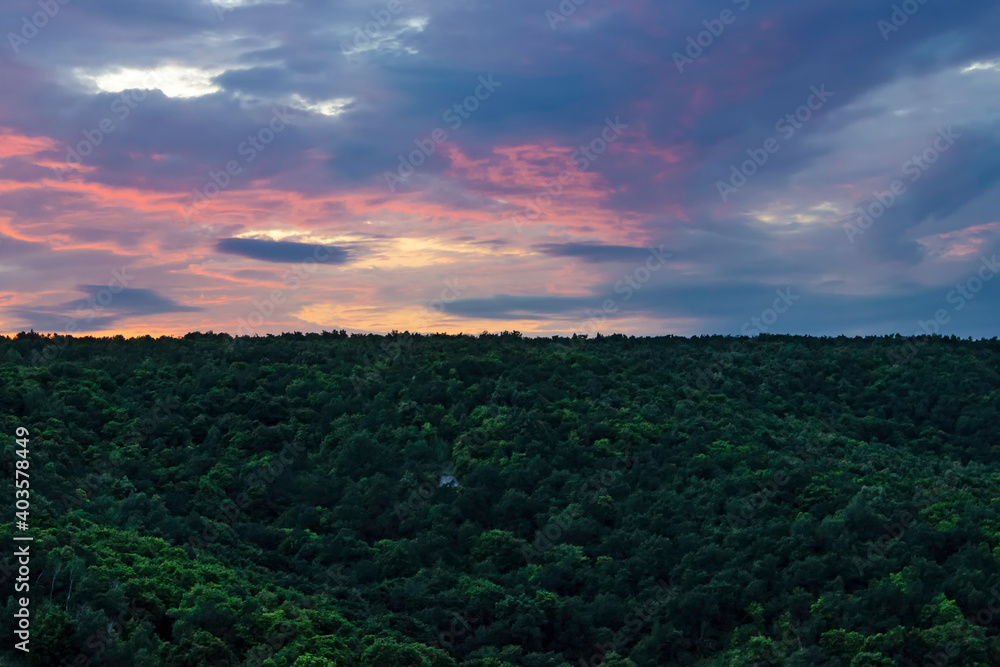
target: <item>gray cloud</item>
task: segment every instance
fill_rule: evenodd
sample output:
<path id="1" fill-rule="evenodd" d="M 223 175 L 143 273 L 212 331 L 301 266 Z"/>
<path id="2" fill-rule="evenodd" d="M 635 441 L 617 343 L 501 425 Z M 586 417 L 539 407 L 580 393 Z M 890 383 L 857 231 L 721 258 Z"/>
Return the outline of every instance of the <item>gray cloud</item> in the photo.
<path id="1" fill-rule="evenodd" d="M 106 329 L 128 318 L 169 313 L 198 312 L 201 308 L 182 305 L 149 289 L 122 287 L 119 283 L 110 286 L 92 285 L 79 285 L 77 289 L 86 294 L 84 298 L 54 306 L 31 309 L 17 308 L 9 311 L 12 316 L 34 329 L 52 332 L 85 332 Z"/>
<path id="2" fill-rule="evenodd" d="M 342 248 L 304 243 L 245 238 L 228 238 L 219 240 L 216 245 L 216 251 L 270 262 L 297 263 L 312 261 L 322 264 L 344 264 L 350 261 L 350 253 Z"/>
<path id="3" fill-rule="evenodd" d="M 651 253 L 650 248 L 610 245 L 575 243 L 553 244 L 555 243 L 536 246 L 541 252 L 554 257 L 569 257 L 582 259 L 588 262 L 596 263 L 605 262 L 633 262 L 642 261 L 650 257 Z"/>

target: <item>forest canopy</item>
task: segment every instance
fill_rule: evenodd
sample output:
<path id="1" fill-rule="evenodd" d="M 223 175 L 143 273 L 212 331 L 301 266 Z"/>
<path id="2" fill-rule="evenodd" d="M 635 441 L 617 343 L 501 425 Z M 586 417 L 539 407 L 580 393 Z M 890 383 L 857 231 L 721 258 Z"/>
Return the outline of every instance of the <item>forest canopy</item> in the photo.
<path id="1" fill-rule="evenodd" d="M 248 338 L 202 332 L 179 338 L 86 338 L 25 333 L 0 339 L 0 437 L 5 475 L 13 480 L 17 427 L 31 431 L 32 631 L 30 661 L 5 641 L 0 662 L 13 665 L 444 667 L 714 665 L 1000 665 L 1000 342 L 939 337 L 584 337 L 526 338 L 515 332 L 479 335 L 351 335 L 337 331 Z M 0 575 L 9 591 L 17 572 L 8 548 Z M 4 523 L 2 541 L 13 545 L 14 524 Z"/>

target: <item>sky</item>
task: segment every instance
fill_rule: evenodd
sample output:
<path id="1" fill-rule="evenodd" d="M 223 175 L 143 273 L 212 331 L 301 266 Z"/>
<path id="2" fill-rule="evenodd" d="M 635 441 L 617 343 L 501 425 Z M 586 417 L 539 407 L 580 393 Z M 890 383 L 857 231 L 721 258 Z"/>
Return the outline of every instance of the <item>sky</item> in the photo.
<path id="1" fill-rule="evenodd" d="M 861 335 L 936 333 L 976 338 L 997 336 L 1000 264 L 1000 5 L 989 0 L 863 0 L 616 0 L 370 0 L 5 0 L 0 12 L 0 335 L 26 330 L 93 335 L 174 335 L 207 330 L 245 335 L 332 330 L 470 333 L 512 330 L 535 336 L 622 332 L 634 335 L 760 334 Z"/>

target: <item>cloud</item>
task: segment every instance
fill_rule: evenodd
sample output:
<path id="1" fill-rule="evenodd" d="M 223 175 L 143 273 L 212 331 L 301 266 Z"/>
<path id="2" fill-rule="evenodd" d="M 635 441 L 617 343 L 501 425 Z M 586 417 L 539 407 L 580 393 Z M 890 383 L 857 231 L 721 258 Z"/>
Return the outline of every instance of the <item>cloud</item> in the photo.
<path id="1" fill-rule="evenodd" d="M 172 313 L 186 313 L 199 312 L 201 308 L 182 305 L 149 289 L 123 287 L 119 284 L 111 286 L 91 285 L 79 285 L 77 289 L 86 294 L 85 298 L 67 302 L 58 305 L 33 309 L 15 308 L 10 311 L 12 315 L 34 329 L 53 332 L 81 332 L 106 330 L 126 319 Z"/>
<path id="2" fill-rule="evenodd" d="M 27 241 L 5 235 L 0 232 L 0 260 L 8 260 L 12 262 L 17 259 L 34 253 L 43 252 L 50 248 L 47 244 L 40 242 Z"/>
<path id="3" fill-rule="evenodd" d="M 75 317 L 29 310 L 16 309 L 10 312 L 15 318 L 23 322 L 23 327 L 41 332 L 56 333 L 81 333 L 105 331 L 112 327 L 122 319 L 117 316 L 101 316 Z"/>
<path id="4" fill-rule="evenodd" d="M 123 316 L 150 315 L 166 313 L 199 312 L 201 308 L 178 304 L 150 289 L 94 285 L 79 285 L 79 289 L 88 295 L 85 300 L 66 303 L 61 307 L 67 309 L 73 306 L 87 305 L 89 307 L 100 307 L 106 310 L 112 310 Z"/>
<path id="5" fill-rule="evenodd" d="M 305 243 L 246 238 L 228 238 L 217 241 L 216 251 L 269 262 L 292 263 L 314 262 L 322 264 L 346 264 L 350 259 L 350 254 L 346 249 L 330 246 Z"/>
<path id="6" fill-rule="evenodd" d="M 540 296 L 521 296 L 501 294 L 486 298 L 458 300 L 442 307 L 450 314 L 478 318 L 499 320 L 512 319 L 543 319 L 549 316 L 576 312 L 593 302 L 589 298 L 582 297 Z"/>
<path id="7" fill-rule="evenodd" d="M 901 285 L 885 293 L 862 295 L 838 293 L 817 287 L 783 286 L 729 282 L 710 285 L 645 285 L 636 290 L 596 288 L 587 296 L 516 296 L 501 294 L 485 298 L 460 299 L 443 307 L 449 314 L 485 320 L 563 321 L 570 331 L 616 331 L 624 318 L 647 317 L 655 321 L 693 321 L 703 323 L 686 334 L 710 333 L 746 336 L 749 330 L 767 333 L 793 333 L 822 336 L 933 333 L 935 315 L 943 311 L 943 323 L 936 328 L 943 335 L 995 336 L 995 311 L 1000 305 L 1000 285 L 975 281 L 981 261 L 975 260 L 963 269 L 951 286 L 945 288 L 910 285 Z M 960 291 L 955 283 L 967 285 L 970 278 L 976 291 Z M 764 314 L 779 305 L 780 314 L 773 320 Z M 606 303 L 613 303 L 613 310 L 603 310 Z"/>
<path id="8" fill-rule="evenodd" d="M 651 256 L 651 248 L 646 248 L 612 245 L 577 243 L 556 244 L 541 244 L 535 247 L 547 255 L 555 257 L 571 257 L 594 263 L 607 262 L 636 262 L 644 260 Z"/>
<path id="9" fill-rule="evenodd" d="M 696 0 L 584 3 L 553 32 L 540 5 L 529 0 L 490 4 L 406 0 L 389 16 L 367 2 L 200 0 L 107 0 L 81 10 L 66 6 L 18 52 L 0 48 L 0 293 L 0 308 L 45 326 L 73 316 L 75 305 L 45 306 L 81 284 L 100 284 L 115 267 L 128 266 L 175 299 L 126 291 L 85 326 L 143 326 L 127 313 L 173 313 L 171 332 L 190 326 L 223 329 L 280 284 L 283 264 L 319 260 L 309 239 L 337 239 L 322 262 L 340 267 L 331 279 L 304 283 L 261 330 L 297 327 L 304 312 L 339 326 L 386 330 L 402 327 L 424 294 L 439 295 L 446 285 L 470 286 L 429 326 L 468 327 L 515 318 L 537 324 L 537 330 L 570 330 L 608 298 L 623 309 L 614 320 L 634 332 L 736 332 L 780 287 L 798 286 L 804 298 L 779 324 L 802 332 L 898 329 L 906 334 L 961 274 L 960 260 L 987 242 L 964 232 L 1000 223 L 999 45 L 1000 7 L 993 3 L 927 3 L 887 40 L 877 25 L 892 14 L 892 2 L 860 4 L 832 0 L 729 3 L 737 18 L 679 73 L 673 57 L 719 13 Z M 900 167 L 944 126 L 954 125 L 964 137 L 854 244 L 844 235 L 843 222 L 903 174 Z M 626 302 L 614 286 L 662 243 L 676 256 Z M 728 200 L 721 200 L 716 186 L 775 136 L 781 145 Z M 833 95 L 789 137 L 775 125 L 805 104 L 814 85 Z M 454 128 L 445 115 L 475 94 L 481 76 L 502 83 Z M 434 149 L 395 192 L 389 192 L 384 177 L 428 144 Z M 629 127 L 582 168 L 579 153 L 597 146 L 607 118 L 618 118 Z M 26 4 L 0 5 L 0 24 L 20 27 Z M 268 129 L 273 115 L 287 105 L 291 120 L 279 134 Z M 955 333 L 984 330 L 979 320 L 955 317 Z M 359 37 L 376 20 L 377 38 Z M 448 137 L 427 144 L 437 127 Z M 193 208 L 191 225 L 178 212 Z M 150 71 L 160 84 L 146 90 Z"/>

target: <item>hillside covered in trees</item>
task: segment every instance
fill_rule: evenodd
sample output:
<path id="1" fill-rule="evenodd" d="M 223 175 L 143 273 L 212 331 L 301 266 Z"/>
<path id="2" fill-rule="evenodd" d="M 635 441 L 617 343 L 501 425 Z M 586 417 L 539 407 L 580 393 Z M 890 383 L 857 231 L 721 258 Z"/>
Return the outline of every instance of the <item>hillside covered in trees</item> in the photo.
<path id="1" fill-rule="evenodd" d="M 623 336 L 529 339 L 513 334 L 472 336 L 365 336 L 334 333 L 236 339 L 211 333 L 176 338 L 96 339 L 23 334 L 0 340 L 0 439 L 5 477 L 14 480 L 18 426 L 31 432 L 32 628 L 30 662 L 6 640 L 0 658 L 4 664 L 151 666 L 359 667 L 743 665 L 1000 665 L 1000 342 L 940 338 L 632 338 Z M 8 546 L 0 577 L 11 592 L 17 568 Z M 15 528 L 8 518 L 1 540 L 11 546 Z M 8 594 L 4 616 L 12 619 L 16 604 Z"/>

